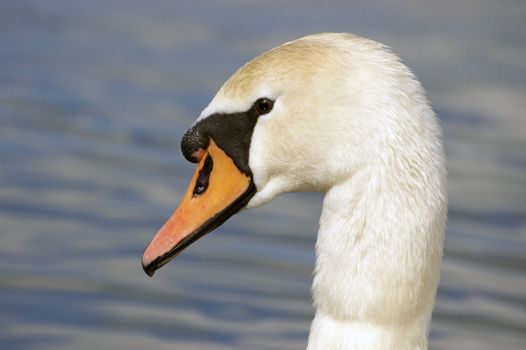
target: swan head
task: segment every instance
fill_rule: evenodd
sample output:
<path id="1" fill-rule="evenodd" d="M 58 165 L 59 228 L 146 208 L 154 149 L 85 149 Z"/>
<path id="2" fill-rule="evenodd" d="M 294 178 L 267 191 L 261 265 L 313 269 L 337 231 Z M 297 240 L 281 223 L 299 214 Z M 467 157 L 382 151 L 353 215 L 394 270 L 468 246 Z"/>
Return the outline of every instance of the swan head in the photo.
<path id="1" fill-rule="evenodd" d="M 246 64 L 227 80 L 193 125 L 184 134 L 181 145 L 184 156 L 190 161 L 199 165 L 178 208 L 149 244 L 143 256 L 143 268 L 149 276 L 194 241 L 214 229 L 241 209 L 257 207 L 271 200 L 280 193 L 295 191 L 326 191 L 339 182 L 366 167 L 389 160 L 389 154 L 399 144 L 413 143 L 424 132 L 435 132 L 422 125 L 426 123 L 425 118 L 416 119 L 410 115 L 431 114 L 419 84 L 396 56 L 379 43 L 348 34 L 318 34 L 293 41 L 266 52 Z"/>

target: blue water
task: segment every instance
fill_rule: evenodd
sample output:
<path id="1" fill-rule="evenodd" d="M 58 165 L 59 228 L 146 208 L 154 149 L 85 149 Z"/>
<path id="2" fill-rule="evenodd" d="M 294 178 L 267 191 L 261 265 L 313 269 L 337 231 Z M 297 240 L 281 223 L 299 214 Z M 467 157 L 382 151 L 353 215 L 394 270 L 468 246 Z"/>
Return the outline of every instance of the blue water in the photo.
<path id="1" fill-rule="evenodd" d="M 517 1 L 453 1 L 422 5 L 409 1 L 351 4 L 330 0 L 321 5 L 296 1 L 202 1 L 198 2 L 154 1 L 33 1 L 1 1 L 0 14 L 0 349 L 304 349 L 312 313 L 309 290 L 314 259 L 313 250 L 322 198 L 320 194 L 289 194 L 260 209 L 243 212 L 194 245 L 150 279 L 141 271 L 140 260 L 144 247 L 178 203 L 194 167 L 179 152 L 179 139 L 222 83 L 238 66 L 262 51 L 293 38 L 320 31 L 351 31 L 389 44 L 419 76 L 442 122 L 448 161 L 450 209 L 441 282 L 431 328 L 430 349 L 526 349 L 526 34 L 526 5 Z"/>

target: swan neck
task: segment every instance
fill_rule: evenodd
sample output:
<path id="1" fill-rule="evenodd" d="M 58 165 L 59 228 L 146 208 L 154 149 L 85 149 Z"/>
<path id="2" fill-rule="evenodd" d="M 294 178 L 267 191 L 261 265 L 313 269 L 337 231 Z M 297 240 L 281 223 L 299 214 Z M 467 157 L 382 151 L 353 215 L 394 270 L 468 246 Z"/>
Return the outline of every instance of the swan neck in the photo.
<path id="1" fill-rule="evenodd" d="M 316 315 L 311 327 L 308 350 L 336 348 L 341 349 L 427 349 L 427 332 L 439 277 L 439 269 L 442 252 L 444 211 L 439 200 L 431 198 L 432 191 L 424 186 L 404 186 L 394 181 L 389 169 L 372 169 L 355 174 L 347 180 L 335 185 L 328 190 L 324 200 L 316 248 L 316 263 L 313 287 L 313 295 Z"/>

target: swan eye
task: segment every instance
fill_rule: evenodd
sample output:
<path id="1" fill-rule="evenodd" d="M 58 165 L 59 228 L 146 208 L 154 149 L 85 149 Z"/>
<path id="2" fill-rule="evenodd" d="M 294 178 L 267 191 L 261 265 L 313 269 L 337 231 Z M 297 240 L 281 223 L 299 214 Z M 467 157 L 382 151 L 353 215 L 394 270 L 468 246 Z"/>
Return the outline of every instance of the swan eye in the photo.
<path id="1" fill-rule="evenodd" d="M 260 115 L 266 114 L 270 112 L 271 111 L 273 107 L 274 101 L 271 100 L 267 98 L 259 98 L 254 104 L 254 108 L 257 114 Z"/>

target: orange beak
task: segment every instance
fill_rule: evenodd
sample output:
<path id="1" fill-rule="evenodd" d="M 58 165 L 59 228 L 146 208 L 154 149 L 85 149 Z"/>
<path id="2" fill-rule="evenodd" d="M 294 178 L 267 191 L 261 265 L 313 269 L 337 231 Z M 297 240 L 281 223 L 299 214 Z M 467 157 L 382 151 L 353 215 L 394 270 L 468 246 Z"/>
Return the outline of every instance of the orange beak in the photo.
<path id="1" fill-rule="evenodd" d="M 189 245 L 201 237 L 219 226 L 231 216 L 236 213 L 246 205 L 256 190 L 251 177 L 240 171 L 230 157 L 211 139 L 208 148 L 204 152 L 185 194 L 179 206 L 149 244 L 143 254 L 142 263 L 144 271 L 151 277 L 157 269 L 164 265 Z"/>

